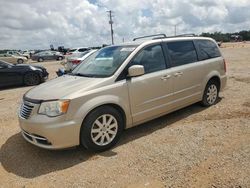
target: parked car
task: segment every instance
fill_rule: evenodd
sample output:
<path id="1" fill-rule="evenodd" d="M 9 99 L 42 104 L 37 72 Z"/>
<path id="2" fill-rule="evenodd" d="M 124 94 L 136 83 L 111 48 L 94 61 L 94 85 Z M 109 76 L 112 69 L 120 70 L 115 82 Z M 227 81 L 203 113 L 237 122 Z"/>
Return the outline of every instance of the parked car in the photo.
<path id="1" fill-rule="evenodd" d="M 0 60 L 1 60 L 14 64 L 22 64 L 26 62 L 27 62 L 27 58 L 16 54 L 17 55 L 5 54 L 0 54 Z"/>
<path id="2" fill-rule="evenodd" d="M 19 85 L 25 85 L 30 86 L 37 85 L 45 81 L 48 77 L 48 73 L 44 67 L 40 66 L 33 66 L 25 64 L 22 64 L 14 65 L 1 60 L 0 61 L 0 87 L 10 86 Z"/>
<path id="3" fill-rule="evenodd" d="M 31 53 L 32 55 L 31 51 L 25 50 L 26 51 L 22 51 L 21 55 L 22 53 L 22 57 L 23 56 L 27 58 L 27 59 L 31 58 Z"/>
<path id="4" fill-rule="evenodd" d="M 63 64 L 65 68 L 65 69 L 67 72 L 71 71 L 78 65 L 91 55 L 97 51 L 95 48 L 94 50 L 90 50 L 83 52 L 81 56 L 79 57 L 75 57 L 67 58 L 65 62 Z"/>
<path id="5" fill-rule="evenodd" d="M 30 90 L 24 95 L 19 115 L 19 121 L 23 137 L 29 142 L 42 148 L 53 149 L 72 147 L 80 144 L 91 150 L 98 151 L 106 150 L 117 143 L 124 129 L 129 128 L 192 104 L 198 102 L 205 106 L 210 106 L 217 103 L 219 92 L 225 87 L 227 78 L 226 73 L 226 64 L 215 41 L 211 38 L 197 37 L 174 37 L 170 38 L 163 35 L 157 35 L 152 39 L 144 41 L 136 40 L 134 42 L 111 46 L 99 50 L 97 54 L 75 68 L 71 74 L 62 76 L 40 85 Z"/>
<path id="6" fill-rule="evenodd" d="M 7 51 L 6 54 L 10 55 L 19 56 L 26 57 L 28 60 L 30 58 L 30 54 L 28 53 L 21 52 L 17 51 Z"/>
<path id="7" fill-rule="evenodd" d="M 52 51 L 41 51 L 43 52 L 36 53 L 32 55 L 31 59 L 34 61 L 42 62 L 46 60 L 56 60 L 60 61 L 64 59 L 64 57 L 60 52 Z"/>
<path id="8" fill-rule="evenodd" d="M 90 50 L 90 48 L 86 47 L 80 47 L 76 48 L 73 48 L 68 51 L 69 52 L 65 54 L 69 56 L 74 56 L 79 57 L 79 55 L 80 55 L 84 52 Z"/>

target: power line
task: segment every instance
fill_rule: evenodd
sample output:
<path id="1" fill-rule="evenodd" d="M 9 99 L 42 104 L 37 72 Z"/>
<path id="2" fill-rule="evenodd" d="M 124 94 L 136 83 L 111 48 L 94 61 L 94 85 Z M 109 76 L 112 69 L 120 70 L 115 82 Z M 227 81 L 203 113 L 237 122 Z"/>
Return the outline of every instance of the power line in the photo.
<path id="1" fill-rule="evenodd" d="M 112 17 L 113 17 L 112 13 L 114 13 L 110 10 L 106 12 L 110 13 L 109 14 L 109 23 L 111 27 L 111 34 L 112 46 L 114 44 L 114 40 L 113 35 L 114 34 L 113 29 L 113 22 Z"/>

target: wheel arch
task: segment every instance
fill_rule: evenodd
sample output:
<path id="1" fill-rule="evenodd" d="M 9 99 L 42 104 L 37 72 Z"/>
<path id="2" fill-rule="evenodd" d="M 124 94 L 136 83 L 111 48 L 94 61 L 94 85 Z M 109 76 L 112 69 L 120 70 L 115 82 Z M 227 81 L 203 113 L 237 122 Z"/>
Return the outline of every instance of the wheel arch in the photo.
<path id="1" fill-rule="evenodd" d="M 207 83 L 212 80 L 216 80 L 218 82 L 219 86 L 219 90 L 220 92 L 221 82 L 220 76 L 219 72 L 215 71 L 214 71 L 209 74 L 208 75 L 206 78 L 207 79 L 204 79 L 202 90 L 203 91 L 202 94 L 204 93 Z"/>
<path id="2" fill-rule="evenodd" d="M 123 129 L 127 128 L 126 127 L 126 125 L 127 119 L 126 114 L 123 108 L 119 105 L 115 103 L 112 103 L 108 102 L 110 103 L 105 103 L 98 106 L 96 106 L 92 108 L 87 112 L 82 120 L 81 125 L 79 131 L 79 144 L 81 143 L 82 129 L 83 131 L 82 127 L 84 126 L 84 121 L 85 121 L 87 116 L 92 112 L 98 108 L 104 107 L 107 106 L 113 107 L 115 109 L 120 113 L 122 117 L 123 125 L 124 126 Z"/>
<path id="3" fill-rule="evenodd" d="M 80 120 L 82 124 L 89 113 L 90 113 L 97 108 L 104 106 L 110 106 L 116 109 L 122 115 L 125 129 L 129 127 L 132 123 L 132 118 L 130 113 L 130 109 L 129 102 L 128 102 L 124 99 L 117 96 L 111 95 L 105 95 L 101 96 L 95 97 L 89 100 L 85 99 L 87 101 L 80 106 L 79 105 L 77 110 L 73 112 L 74 114 L 74 118 Z M 71 106 L 77 106 L 77 101 Z"/>

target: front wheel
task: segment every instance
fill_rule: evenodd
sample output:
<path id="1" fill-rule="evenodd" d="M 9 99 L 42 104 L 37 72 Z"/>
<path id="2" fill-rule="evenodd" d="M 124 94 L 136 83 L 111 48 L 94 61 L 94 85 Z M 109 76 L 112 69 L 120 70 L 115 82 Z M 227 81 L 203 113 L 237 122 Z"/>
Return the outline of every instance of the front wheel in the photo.
<path id="1" fill-rule="evenodd" d="M 41 80 L 39 75 L 37 73 L 29 72 L 31 73 L 27 73 L 24 77 L 24 84 L 28 86 L 32 86 L 40 84 Z"/>
<path id="2" fill-rule="evenodd" d="M 58 59 L 58 61 L 60 61 L 64 58 L 60 56 L 59 56 Z"/>
<path id="3" fill-rule="evenodd" d="M 115 145 L 118 141 L 123 130 L 124 125 L 122 115 L 114 108 L 110 106 L 103 106 L 98 108 L 97 108 L 88 114 L 82 125 L 81 130 L 80 140 L 82 145 L 86 147 L 88 149 L 94 151 L 103 151 L 108 149 Z"/>
<path id="4" fill-rule="evenodd" d="M 207 107 L 210 106 L 214 105 L 217 102 L 219 94 L 219 86 L 218 82 L 214 80 L 210 80 L 207 84 L 204 92 L 202 101 L 201 102 L 202 105 Z"/>

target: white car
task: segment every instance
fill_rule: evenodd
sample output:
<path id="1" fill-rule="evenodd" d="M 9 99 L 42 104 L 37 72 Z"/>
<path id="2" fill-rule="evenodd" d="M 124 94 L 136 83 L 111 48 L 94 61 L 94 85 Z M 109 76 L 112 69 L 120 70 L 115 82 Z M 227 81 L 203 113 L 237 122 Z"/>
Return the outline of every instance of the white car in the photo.
<path id="1" fill-rule="evenodd" d="M 66 72 L 67 71 L 71 71 L 78 65 L 91 55 L 97 51 L 96 49 L 92 50 L 91 50 L 83 52 L 80 57 L 68 57 L 64 63 L 63 63 L 65 67 Z"/>
<path id="2" fill-rule="evenodd" d="M 81 56 L 82 53 L 87 51 L 91 49 L 87 47 L 79 47 L 77 48 L 72 48 L 66 55 L 69 57 L 77 56 L 77 57 Z"/>

